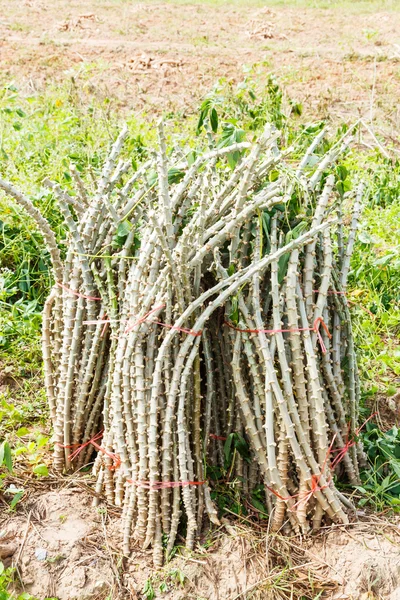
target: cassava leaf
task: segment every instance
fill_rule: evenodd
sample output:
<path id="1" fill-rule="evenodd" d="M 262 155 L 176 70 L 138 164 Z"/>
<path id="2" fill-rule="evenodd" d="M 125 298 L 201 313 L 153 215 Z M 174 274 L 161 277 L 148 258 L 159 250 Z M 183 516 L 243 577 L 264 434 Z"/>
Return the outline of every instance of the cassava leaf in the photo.
<path id="1" fill-rule="evenodd" d="M 210 116 L 210 121 L 211 127 L 213 132 L 216 133 L 218 129 L 218 115 L 216 110 L 214 107 L 211 109 Z"/>

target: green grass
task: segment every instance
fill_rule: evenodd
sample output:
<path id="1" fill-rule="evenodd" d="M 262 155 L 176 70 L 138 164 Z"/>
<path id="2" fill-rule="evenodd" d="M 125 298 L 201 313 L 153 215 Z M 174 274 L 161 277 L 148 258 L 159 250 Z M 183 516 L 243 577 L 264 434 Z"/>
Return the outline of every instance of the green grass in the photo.
<path id="1" fill-rule="evenodd" d="M 64 235 L 62 220 L 51 194 L 40 185 L 43 179 L 47 176 L 68 188 L 71 180 L 69 169 L 71 163 L 86 174 L 98 169 L 107 147 L 114 137 L 118 129 L 118 111 L 110 111 L 110 102 L 107 98 L 101 101 L 87 94 L 79 95 L 72 81 L 62 88 L 48 87 L 44 93 L 33 96 L 24 96 L 12 85 L 6 85 L 0 92 L 0 140 L 1 176 L 11 181 L 25 192 L 41 210 L 43 214 L 51 223 L 61 243 Z M 18 337 L 17 345 L 31 344 L 40 326 L 40 311 L 50 283 L 49 256 L 33 223 L 26 219 L 3 195 L 0 200 L 0 349 L 11 350 L 12 344 Z M 143 122 L 140 127 L 132 116 L 127 120 L 132 134 L 126 148 L 133 160 L 139 160 L 146 151 L 142 137 L 146 128 Z"/>
<path id="2" fill-rule="evenodd" d="M 25 593 L 14 595 L 8 591 L 13 581 L 15 573 L 15 569 L 9 568 L 5 568 L 4 564 L 0 560 L 0 600 L 37 600 L 29 594 Z"/>
<path id="3" fill-rule="evenodd" d="M 375 424 L 368 425 L 366 431 L 363 435 L 363 444 L 372 468 L 362 473 L 362 485 L 357 487 L 357 491 L 362 493 L 359 501 L 359 505 L 369 504 L 374 510 L 380 512 L 385 510 L 388 506 L 396 512 L 400 511 L 400 431 L 396 426 L 385 432 L 380 431 Z"/>

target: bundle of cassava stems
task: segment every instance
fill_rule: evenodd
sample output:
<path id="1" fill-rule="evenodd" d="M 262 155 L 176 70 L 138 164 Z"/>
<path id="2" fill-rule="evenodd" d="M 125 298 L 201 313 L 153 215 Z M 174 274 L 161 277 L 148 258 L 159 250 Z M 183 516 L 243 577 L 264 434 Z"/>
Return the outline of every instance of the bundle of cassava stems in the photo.
<path id="1" fill-rule="evenodd" d="M 41 230 L 51 257 L 55 283 L 43 311 L 43 354 L 47 395 L 54 432 L 54 469 L 58 472 L 76 470 L 92 462 L 98 494 L 121 506 L 125 553 L 136 543 L 153 547 L 156 566 L 171 552 L 178 534 L 185 536 L 189 550 L 207 522 L 219 523 L 214 501 L 215 487 L 228 478 L 230 489 L 251 498 L 252 490 L 262 488 L 272 528 L 303 532 L 327 522 L 347 523 L 352 506 L 334 485 L 337 478 L 357 484 L 364 453 L 357 440 L 359 384 L 351 324 L 345 291 L 364 188 L 361 182 L 348 194 L 338 192 L 335 165 L 352 140 L 348 134 L 324 154 L 319 151 L 325 132 L 320 132 L 298 161 L 279 147 L 279 132 L 267 125 L 256 143 L 241 142 L 227 147 L 214 146 L 210 135 L 210 148 L 196 155 L 181 148 L 167 151 L 163 123 L 158 124 L 158 146 L 152 157 L 133 172 L 132 161 L 120 159 L 128 133 L 125 127 L 112 147 L 95 186 L 84 182 L 77 168 L 71 167 L 76 192 L 68 192 L 49 180 L 44 182 L 53 192 L 64 217 L 68 243 L 61 253 L 53 230 L 30 200 L 8 183 L 0 180 L 0 187 L 24 208 Z M 237 438 L 248 447 L 248 454 L 234 451 L 227 467 L 227 445 L 234 446 Z M 350 217 L 343 226 L 343 202 Z"/>

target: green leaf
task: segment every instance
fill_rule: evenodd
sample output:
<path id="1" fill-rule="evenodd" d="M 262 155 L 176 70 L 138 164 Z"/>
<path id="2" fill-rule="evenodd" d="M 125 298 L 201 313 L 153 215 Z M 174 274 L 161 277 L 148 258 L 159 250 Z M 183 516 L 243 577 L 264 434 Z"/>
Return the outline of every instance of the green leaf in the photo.
<path id="1" fill-rule="evenodd" d="M 279 177 L 279 171 L 275 170 L 272 170 L 269 174 L 269 181 L 272 182 L 276 181 Z"/>
<path id="2" fill-rule="evenodd" d="M 288 264 L 290 257 L 290 253 L 284 253 L 286 254 L 282 255 L 278 261 L 278 279 L 279 285 L 283 281 L 286 275 L 287 271 Z"/>
<path id="3" fill-rule="evenodd" d="M 13 510 L 14 510 L 15 507 L 24 495 L 24 491 L 18 491 L 18 492 L 14 494 L 13 498 L 10 504 L 10 509 Z"/>
<path id="4" fill-rule="evenodd" d="M 235 151 L 235 152 L 228 154 L 227 157 L 228 163 L 231 169 L 233 170 L 236 166 L 238 162 L 240 157 L 240 153 L 239 151 Z"/>
<path id="5" fill-rule="evenodd" d="M 148 184 L 149 186 L 153 186 L 156 182 L 158 178 L 157 172 L 154 170 L 149 172 L 147 178 Z"/>
<path id="6" fill-rule="evenodd" d="M 16 131 L 20 131 L 22 128 L 22 124 L 19 122 L 17 121 L 12 124 L 13 127 Z"/>
<path id="7" fill-rule="evenodd" d="M 287 244 L 296 239 L 307 229 L 307 221 L 302 221 L 297 225 L 290 231 L 286 234 L 286 238 L 285 242 Z M 281 283 L 286 275 L 288 263 L 290 258 L 290 253 L 285 253 L 287 254 L 282 255 L 278 262 L 278 282 Z"/>
<path id="8" fill-rule="evenodd" d="M 374 240 L 367 232 L 363 231 L 359 231 L 357 235 L 359 241 L 363 243 L 364 244 L 373 244 L 374 242 Z"/>
<path id="9" fill-rule="evenodd" d="M 269 251 L 270 245 L 270 228 L 271 216 L 267 211 L 263 211 L 261 215 L 262 219 L 262 227 L 266 240 L 266 247 L 267 251 Z"/>
<path id="10" fill-rule="evenodd" d="M 196 159 L 196 152 L 192 150 L 188 153 L 187 158 L 188 166 L 192 166 Z"/>
<path id="11" fill-rule="evenodd" d="M 339 179 L 343 182 L 345 181 L 348 175 L 348 172 L 345 166 L 341 165 L 340 164 L 337 168 L 337 171 Z"/>
<path id="12" fill-rule="evenodd" d="M 218 129 L 218 115 L 216 109 L 213 107 L 210 113 L 210 121 L 211 127 L 213 132 L 216 133 Z"/>
<path id="13" fill-rule="evenodd" d="M 344 186 L 342 181 L 338 181 L 336 184 L 336 188 L 339 193 L 339 194 L 342 198 L 344 194 Z"/>
<path id="14" fill-rule="evenodd" d="M 2 575 L 5 569 L 4 565 L 0 560 L 0 575 Z"/>
<path id="15" fill-rule="evenodd" d="M 208 114 L 211 104 L 211 98 L 210 100 L 209 98 L 204 100 L 200 108 L 200 115 L 197 127 L 197 131 L 196 132 L 198 136 L 204 124 L 204 122 Z"/>
<path id="16" fill-rule="evenodd" d="M 127 219 L 119 223 L 115 234 L 113 238 L 113 243 L 114 247 L 119 247 L 121 248 L 124 244 L 132 228 L 131 223 Z"/>
<path id="17" fill-rule="evenodd" d="M 26 427 L 22 427 L 17 430 L 16 434 L 18 437 L 22 437 L 28 434 L 29 434 L 29 429 Z"/>
<path id="18" fill-rule="evenodd" d="M 391 384 L 387 387 L 386 392 L 387 396 L 392 397 L 390 396 L 394 396 L 397 392 L 397 387 Z"/>
<path id="19" fill-rule="evenodd" d="M 11 449 L 8 442 L 4 442 L 4 450 L 3 463 L 7 468 L 10 473 L 12 472 L 12 460 Z"/>
<path id="20" fill-rule="evenodd" d="M 129 233 L 131 231 L 132 227 L 131 223 L 127 220 L 121 221 L 118 225 L 116 233 L 118 237 L 126 237 Z"/>
<path id="21" fill-rule="evenodd" d="M 39 464 L 33 468 L 33 472 L 37 475 L 40 476 L 48 476 L 48 467 L 44 464 Z"/>
<path id="22" fill-rule="evenodd" d="M 291 105 L 291 114 L 293 114 L 297 116 L 301 116 L 303 112 L 303 105 L 299 102 L 293 102 L 292 100 Z"/>
<path id="23" fill-rule="evenodd" d="M 389 253 L 379 258 L 372 263 L 376 266 L 385 266 L 391 262 L 393 258 L 396 258 L 396 253 Z"/>
<path id="24" fill-rule="evenodd" d="M 233 296 L 231 299 L 231 305 L 232 307 L 229 316 L 230 321 L 235 325 L 237 325 L 239 320 L 238 296 Z"/>
<path id="25" fill-rule="evenodd" d="M 155 598 L 155 594 L 152 583 L 150 579 L 147 579 L 145 583 L 142 593 L 145 596 L 146 600 L 152 600 Z"/>
<path id="26" fill-rule="evenodd" d="M 218 144 L 218 148 L 227 147 L 235 143 L 239 143 L 244 140 L 245 134 L 245 130 L 238 128 L 232 123 L 227 123 L 222 126 L 222 131 L 221 138 Z"/>
<path id="27" fill-rule="evenodd" d="M 232 446 L 234 439 L 234 433 L 230 433 L 224 445 L 224 449 L 225 467 L 229 466 L 232 456 Z"/>
<path id="28" fill-rule="evenodd" d="M 250 460 L 250 454 L 248 446 L 246 442 L 242 436 L 238 433 L 235 433 L 234 443 L 235 447 L 239 453 L 243 458 L 249 462 Z"/>
<path id="29" fill-rule="evenodd" d="M 36 441 L 37 443 L 37 447 L 40 448 L 44 447 L 48 442 L 48 437 L 41 434 L 39 434 Z"/>
<path id="30" fill-rule="evenodd" d="M 205 116 L 203 112 L 201 112 L 200 115 L 196 130 L 196 134 L 199 135 L 203 126 L 204 122 Z"/>
<path id="31" fill-rule="evenodd" d="M 185 173 L 186 172 L 182 170 L 175 167 L 173 167 L 168 170 L 168 183 L 170 184 L 179 183 L 180 180 L 184 177 Z"/>
<path id="32" fill-rule="evenodd" d="M 395 461 L 391 461 L 390 465 L 397 477 L 400 479 L 400 462 Z"/>
<path id="33" fill-rule="evenodd" d="M 252 503 L 255 508 L 261 513 L 261 517 L 264 518 L 265 518 L 268 516 L 268 512 L 266 508 L 262 502 L 261 502 L 256 498 L 255 498 L 253 494 L 252 499 Z"/>
<path id="34" fill-rule="evenodd" d="M 22 454 L 27 452 L 28 450 L 25 446 L 21 446 L 21 447 L 15 449 L 14 451 L 14 455 L 17 456 L 21 455 Z"/>

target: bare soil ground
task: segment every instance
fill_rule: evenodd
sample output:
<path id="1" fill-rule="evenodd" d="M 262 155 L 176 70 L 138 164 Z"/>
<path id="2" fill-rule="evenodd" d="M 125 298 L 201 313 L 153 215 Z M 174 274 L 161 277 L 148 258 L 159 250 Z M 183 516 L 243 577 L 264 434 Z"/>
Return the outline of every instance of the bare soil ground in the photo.
<path id="1" fill-rule="evenodd" d="M 177 556 L 159 572 L 152 571 L 152 554 L 135 547 L 129 561 L 122 557 L 118 509 L 92 508 L 92 497 L 75 479 L 68 482 L 41 485 L 42 490 L 31 491 L 30 499 L 11 517 L 4 513 L 1 522 L 0 557 L 6 562 L 16 564 L 25 591 L 41 599 L 49 597 L 67 600 L 146 598 L 143 593 L 146 583 L 150 581 L 156 597 L 178 600 L 219 600 L 301 598 L 321 598 L 333 600 L 400 599 L 400 524 L 373 516 L 361 515 L 361 521 L 346 528 L 329 528 L 314 538 L 302 539 L 266 534 L 266 529 L 258 532 L 233 521 L 207 538 L 212 547 L 199 546 L 192 554 Z"/>
<path id="2" fill-rule="evenodd" d="M 354 12 L 350 2 L 347 10 L 278 6 L 260 8 L 250 2 L 213 4 L 142 3 L 106 0 L 53 0 L 0 0 L 0 69 L 5 76 L 32 90 L 40 89 L 46 82 L 57 82 L 73 76 L 83 85 L 116 100 L 118 105 L 136 110 L 185 112 L 197 106 L 198 99 L 222 76 L 234 81 L 242 80 L 244 68 L 258 62 L 261 75 L 272 73 L 277 75 L 291 96 L 303 103 L 307 117 L 330 117 L 336 121 L 361 115 L 380 124 L 386 134 L 395 136 L 400 122 L 400 107 L 397 99 L 400 86 L 400 11 Z"/>

